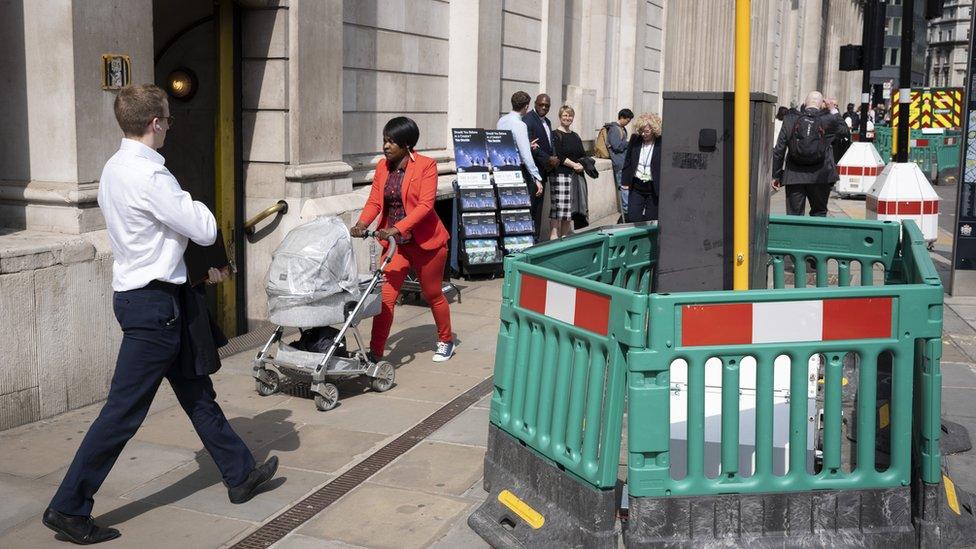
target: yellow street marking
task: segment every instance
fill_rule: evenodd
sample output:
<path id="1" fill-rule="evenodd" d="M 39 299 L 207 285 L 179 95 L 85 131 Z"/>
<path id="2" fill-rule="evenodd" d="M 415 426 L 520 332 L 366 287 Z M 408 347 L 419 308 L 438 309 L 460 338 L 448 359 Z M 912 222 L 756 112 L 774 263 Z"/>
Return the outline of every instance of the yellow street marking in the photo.
<path id="1" fill-rule="evenodd" d="M 958 500 L 953 481 L 947 476 L 943 475 L 944 488 L 946 492 L 947 501 L 950 508 L 956 515 L 961 515 Z"/>
<path id="2" fill-rule="evenodd" d="M 521 518 L 534 529 L 538 529 L 542 527 L 545 520 L 543 516 L 508 490 L 502 490 L 498 496 L 498 500 Z"/>
<path id="3" fill-rule="evenodd" d="M 883 429 L 889 425 L 890 421 L 889 404 L 885 403 L 880 407 L 879 412 L 879 428 Z"/>

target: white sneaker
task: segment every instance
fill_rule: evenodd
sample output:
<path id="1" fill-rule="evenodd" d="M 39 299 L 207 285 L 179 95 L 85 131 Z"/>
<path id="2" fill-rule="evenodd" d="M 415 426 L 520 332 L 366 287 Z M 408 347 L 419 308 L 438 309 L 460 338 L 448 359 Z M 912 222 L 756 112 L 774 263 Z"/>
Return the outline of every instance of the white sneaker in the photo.
<path id="1" fill-rule="evenodd" d="M 438 342 L 437 345 L 436 351 L 432 359 L 435 362 L 443 362 L 448 360 L 455 354 L 456 344 L 452 341 L 450 342 Z"/>

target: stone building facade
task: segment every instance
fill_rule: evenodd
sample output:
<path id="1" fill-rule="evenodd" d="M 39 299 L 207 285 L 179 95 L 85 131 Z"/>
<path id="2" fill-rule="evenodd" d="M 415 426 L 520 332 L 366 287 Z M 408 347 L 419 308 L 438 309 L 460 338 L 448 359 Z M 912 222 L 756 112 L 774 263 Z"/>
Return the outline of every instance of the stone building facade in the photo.
<path id="1" fill-rule="evenodd" d="M 928 45 L 926 58 L 927 76 L 927 85 L 931 87 L 964 87 L 967 69 L 968 53 L 973 2 L 969 0 L 947 0 L 943 6 L 943 16 L 928 21 Z"/>
<path id="2" fill-rule="evenodd" d="M 155 82 L 165 88 L 176 73 L 191 74 L 195 94 L 169 100 L 176 123 L 162 152 L 181 185 L 213 209 L 239 271 L 236 280 L 214 297 L 219 318 L 232 336 L 265 324 L 264 281 L 272 252 L 289 229 L 317 214 L 339 215 L 350 222 L 359 213 L 381 146 L 380 129 L 389 118 L 404 113 L 421 126 L 420 150 L 438 160 L 442 198 L 449 195 L 452 172 L 450 127 L 493 127 L 515 90 L 550 93 L 554 106 L 569 103 L 577 109 L 576 130 L 587 140 L 622 107 L 660 111 L 665 10 L 664 0 L 131 0 L 0 0 L 0 67 L 4 67 L 0 169 L 0 327 L 14 346 L 0 364 L 0 429 L 48 417 L 105 398 L 120 335 L 111 310 L 111 255 L 96 198 L 100 169 L 122 138 L 111 111 L 116 92 L 102 88 L 102 55 L 124 56 L 129 62 L 131 82 Z M 591 185 L 591 216 L 602 217 L 615 210 L 608 162 L 602 162 L 601 178 Z M 243 221 L 280 200 L 288 203 L 288 212 L 260 223 L 253 237 L 243 235 Z"/>
<path id="3" fill-rule="evenodd" d="M 660 112 L 663 90 L 732 90 L 733 0 L 156 0 L 0 0 L 0 64 L 4 99 L 0 111 L 0 326 L 11 347 L 0 362 L 0 430 L 99 401 L 106 394 L 120 335 L 110 304 L 112 259 L 96 197 L 100 169 L 121 138 L 112 111 L 115 91 L 103 89 L 103 55 L 128 58 L 131 81 L 169 85 L 178 73 L 187 76 L 195 93 L 169 100 L 176 123 L 162 152 L 181 185 L 213 209 L 239 273 L 212 297 L 218 317 L 230 336 L 262 327 L 266 319 L 264 281 L 272 252 L 289 229 L 317 215 L 338 215 L 350 223 L 361 209 L 381 146 L 381 128 L 389 118 L 404 113 L 421 125 L 420 150 L 438 161 L 441 197 L 449 197 L 453 175 L 450 134 L 451 127 L 493 127 L 515 90 L 550 93 L 554 107 L 567 103 L 577 110 L 575 128 L 587 142 L 622 108 Z M 752 89 L 778 95 L 782 104 L 797 102 L 812 87 L 844 100 L 857 95 L 856 77 L 836 72 L 837 46 L 859 41 L 860 17 L 856 0 L 753 0 Z M 590 217 L 599 219 L 616 211 L 608 161 L 600 161 L 601 176 L 590 184 Z M 259 223 L 253 236 L 243 234 L 244 221 L 281 200 L 288 204 L 287 212 Z"/>

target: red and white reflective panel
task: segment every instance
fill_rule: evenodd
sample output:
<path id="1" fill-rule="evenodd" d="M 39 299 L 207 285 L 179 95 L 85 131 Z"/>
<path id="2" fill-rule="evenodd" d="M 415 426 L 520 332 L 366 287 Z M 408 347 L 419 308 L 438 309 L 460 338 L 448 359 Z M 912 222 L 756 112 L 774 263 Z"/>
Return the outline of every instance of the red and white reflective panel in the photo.
<path id="1" fill-rule="evenodd" d="M 528 274 L 522 273 L 519 300 L 519 307 L 604 336 L 608 335 L 610 304 L 610 297 L 605 295 L 570 286 Z"/>
<path id="2" fill-rule="evenodd" d="M 939 200 L 879 200 L 872 196 L 866 197 L 866 206 L 867 210 L 878 214 L 887 215 L 906 215 L 939 214 Z"/>
<path id="3" fill-rule="evenodd" d="M 892 334 L 893 298 L 883 297 L 748 303 L 688 305 L 682 307 L 681 320 L 681 346 L 704 346 L 823 341 L 890 338 Z"/>
<path id="4" fill-rule="evenodd" d="M 884 166 L 853 166 L 837 165 L 838 175 L 857 176 L 878 176 L 884 168 Z"/>

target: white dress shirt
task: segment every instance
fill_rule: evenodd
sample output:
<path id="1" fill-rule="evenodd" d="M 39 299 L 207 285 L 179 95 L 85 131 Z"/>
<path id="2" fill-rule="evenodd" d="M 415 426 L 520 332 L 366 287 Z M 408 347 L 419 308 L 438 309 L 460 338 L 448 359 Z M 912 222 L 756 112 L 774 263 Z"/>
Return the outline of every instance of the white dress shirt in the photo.
<path id="1" fill-rule="evenodd" d="M 520 154 L 522 162 L 525 165 L 534 181 L 541 181 L 541 175 L 533 160 L 531 148 L 526 124 L 522 121 L 522 117 L 519 112 L 513 111 L 499 118 L 496 128 L 499 130 L 510 130 L 512 133 Z"/>
<path id="2" fill-rule="evenodd" d="M 125 291 L 140 288 L 155 280 L 179 284 L 186 282 L 187 274 L 183 258 L 188 238 L 203 246 L 214 244 L 216 237 L 216 224 L 214 216 L 204 204 L 193 200 L 164 165 L 165 160 L 159 153 L 140 142 L 127 138 L 122 140 L 120 148 L 105 164 L 101 176 L 98 194 L 98 203 L 103 213 L 114 257 L 112 290 Z"/>

